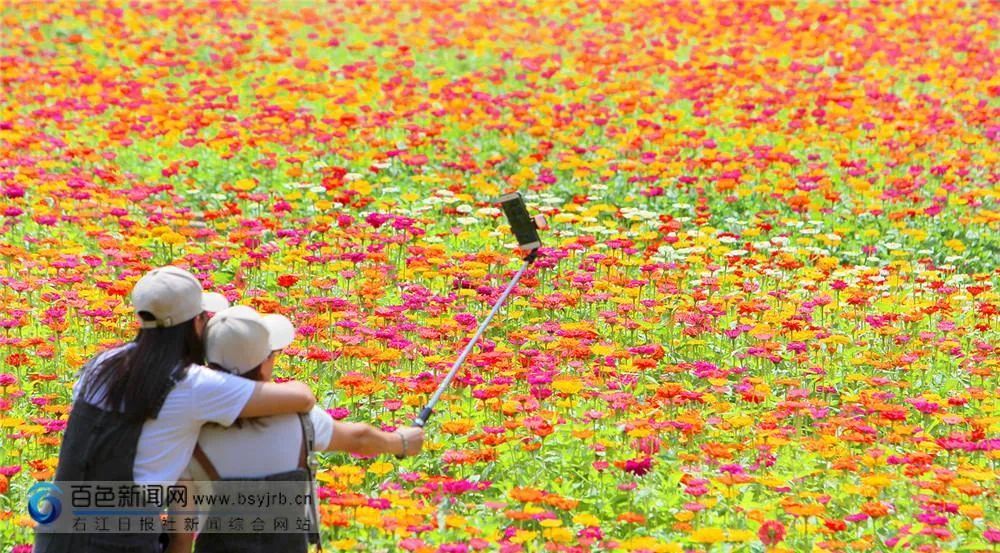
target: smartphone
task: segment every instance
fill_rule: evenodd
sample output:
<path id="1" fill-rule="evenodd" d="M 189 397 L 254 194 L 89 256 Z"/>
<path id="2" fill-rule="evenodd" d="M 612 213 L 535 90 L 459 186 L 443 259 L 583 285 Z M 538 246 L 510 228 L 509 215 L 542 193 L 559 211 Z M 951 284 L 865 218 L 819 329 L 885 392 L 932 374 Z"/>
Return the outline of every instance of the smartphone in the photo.
<path id="1" fill-rule="evenodd" d="M 529 214 L 520 192 L 514 192 L 501 196 L 498 200 L 521 249 L 531 251 L 539 248 L 541 244 L 536 224 Z"/>

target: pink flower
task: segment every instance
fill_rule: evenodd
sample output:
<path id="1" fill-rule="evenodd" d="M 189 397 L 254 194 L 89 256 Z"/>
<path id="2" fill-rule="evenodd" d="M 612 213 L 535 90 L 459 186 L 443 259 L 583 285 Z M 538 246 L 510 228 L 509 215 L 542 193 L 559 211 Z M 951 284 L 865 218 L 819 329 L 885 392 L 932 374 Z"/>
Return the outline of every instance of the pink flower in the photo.
<path id="1" fill-rule="evenodd" d="M 406 538 L 399 542 L 399 546 L 403 549 L 410 551 L 415 551 L 427 545 L 424 541 L 417 538 Z"/>
<path id="2" fill-rule="evenodd" d="M 374 212 L 369 214 L 365 217 L 365 221 L 374 228 L 379 228 L 393 217 L 391 215 L 380 213 Z"/>
<path id="3" fill-rule="evenodd" d="M 347 417 L 350 413 L 349 409 L 342 407 L 338 407 L 333 409 L 328 409 L 327 412 L 333 419 L 337 420 L 341 420 Z"/>
<path id="4" fill-rule="evenodd" d="M 646 457 L 638 460 L 634 459 L 626 460 L 624 466 L 625 471 L 638 476 L 646 475 L 652 468 L 652 458 Z"/>

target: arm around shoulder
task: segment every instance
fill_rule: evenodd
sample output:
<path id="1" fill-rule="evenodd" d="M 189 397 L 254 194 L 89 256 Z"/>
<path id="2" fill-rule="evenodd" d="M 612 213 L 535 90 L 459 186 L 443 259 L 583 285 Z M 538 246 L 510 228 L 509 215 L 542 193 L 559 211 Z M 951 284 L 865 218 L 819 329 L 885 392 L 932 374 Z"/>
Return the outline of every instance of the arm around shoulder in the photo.
<path id="1" fill-rule="evenodd" d="M 316 398 L 309 386 L 301 382 L 294 381 L 280 383 L 268 382 L 258 382 L 250 399 L 246 404 L 241 412 L 239 417 L 256 417 L 290 413 L 306 413 L 316 404 Z"/>

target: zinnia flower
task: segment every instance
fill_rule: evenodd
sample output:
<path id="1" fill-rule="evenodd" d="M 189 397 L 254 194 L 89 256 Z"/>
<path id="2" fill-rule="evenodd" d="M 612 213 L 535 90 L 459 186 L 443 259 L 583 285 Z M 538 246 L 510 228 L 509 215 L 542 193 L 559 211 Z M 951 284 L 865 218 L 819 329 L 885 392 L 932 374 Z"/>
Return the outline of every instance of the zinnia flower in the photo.
<path id="1" fill-rule="evenodd" d="M 774 520 L 768 520 L 762 524 L 758 532 L 758 536 L 761 542 L 767 546 L 772 546 L 782 541 L 786 533 L 786 529 L 780 521 Z"/>

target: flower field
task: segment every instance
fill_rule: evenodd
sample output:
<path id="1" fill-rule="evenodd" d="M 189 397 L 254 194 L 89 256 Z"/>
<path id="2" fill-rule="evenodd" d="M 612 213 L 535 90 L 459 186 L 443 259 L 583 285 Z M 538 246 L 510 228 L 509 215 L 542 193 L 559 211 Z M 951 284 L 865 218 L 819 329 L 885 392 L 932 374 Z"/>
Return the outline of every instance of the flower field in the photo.
<path id="1" fill-rule="evenodd" d="M 3 2 L 0 17 L 0 553 L 31 551 L 26 490 L 53 475 L 76 371 L 94 352 L 131 338 L 135 331 L 128 295 L 138 276 L 156 265 L 180 264 L 234 302 L 290 316 L 299 336 L 278 360 L 278 375 L 308 381 L 335 418 L 396 427 L 413 419 L 519 265 L 503 216 L 491 201 L 505 191 L 522 190 L 531 211 L 548 215 L 543 250 L 438 407 L 423 455 L 405 460 L 322 454 L 319 490 L 326 548 L 363 551 L 996 551 L 1000 546 L 1000 353 L 1000 75 L 1000 24 L 991 2 L 733 1 L 563 0 L 389 3 L 356 1 L 260 3 L 223 1 L 177 3 Z"/>

